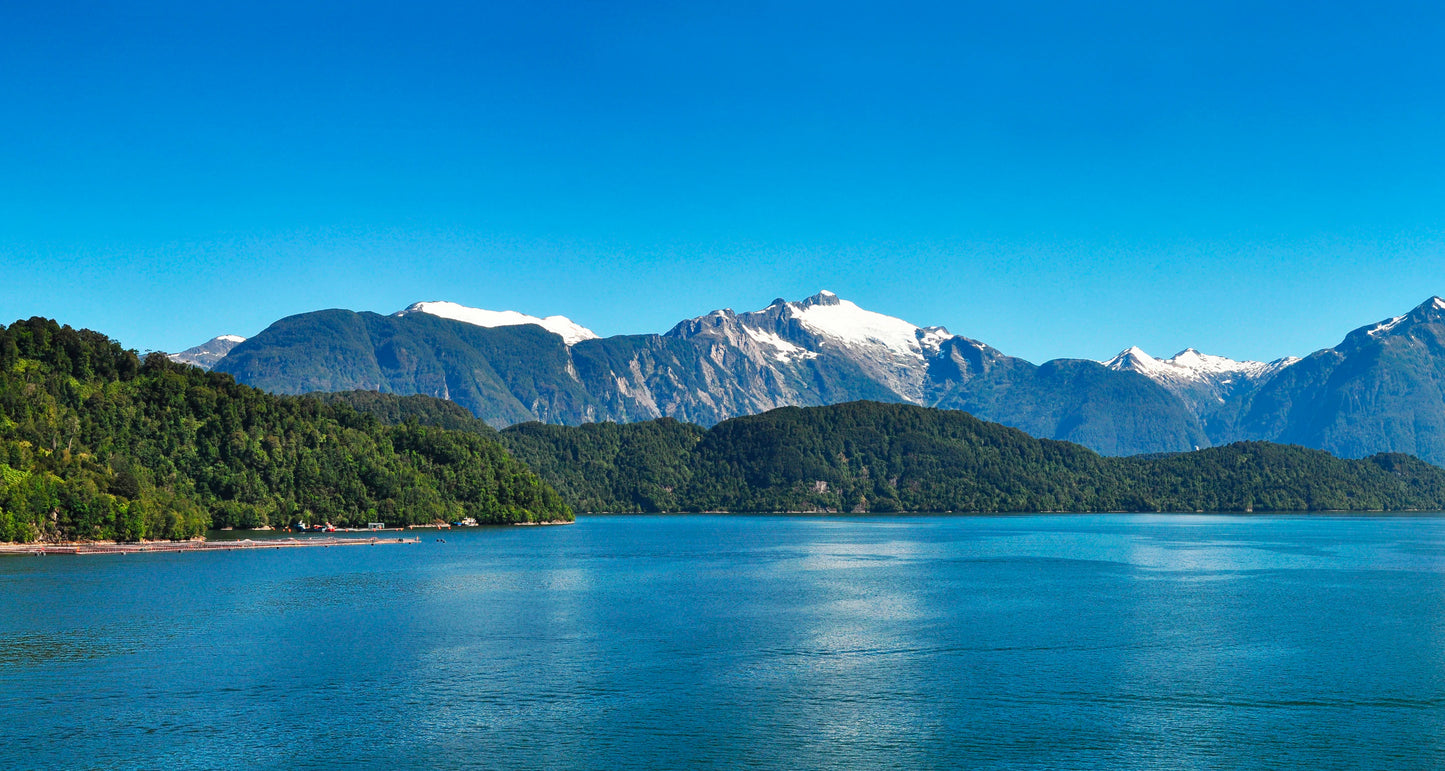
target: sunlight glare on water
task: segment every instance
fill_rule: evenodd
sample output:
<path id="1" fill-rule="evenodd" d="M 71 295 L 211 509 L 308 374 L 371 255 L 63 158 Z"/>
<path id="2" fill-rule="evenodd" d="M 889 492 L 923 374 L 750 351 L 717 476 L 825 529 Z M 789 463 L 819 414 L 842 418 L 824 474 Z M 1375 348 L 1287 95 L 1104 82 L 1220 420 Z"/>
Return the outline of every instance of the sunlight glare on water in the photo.
<path id="1" fill-rule="evenodd" d="M 7 726 L 3 764 L 17 767 L 328 768 L 343 765 L 401 768 L 950 767 L 1036 768 L 1439 767 L 1445 764 L 1445 518 L 1110 516 L 990 517 L 588 517 L 567 528 L 479 528 L 404 546 L 116 556 L 0 558 L 0 707 Z"/>

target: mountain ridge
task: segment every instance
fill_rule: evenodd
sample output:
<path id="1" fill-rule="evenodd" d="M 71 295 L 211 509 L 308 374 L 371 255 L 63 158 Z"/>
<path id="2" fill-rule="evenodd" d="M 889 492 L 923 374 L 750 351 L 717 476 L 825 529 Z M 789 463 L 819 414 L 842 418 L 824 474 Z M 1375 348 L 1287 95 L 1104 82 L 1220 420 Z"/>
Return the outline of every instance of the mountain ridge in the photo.
<path id="1" fill-rule="evenodd" d="M 963 410 L 1046 438 L 1075 441 L 1110 455 L 1181 451 L 1244 440 L 1291 441 L 1357 457 L 1379 451 L 1402 451 L 1445 462 L 1445 370 L 1440 346 L 1427 343 L 1445 333 L 1445 301 L 1435 296 L 1408 313 L 1354 330 L 1335 348 L 1269 362 L 1237 361 L 1187 348 L 1168 359 L 1156 359 L 1134 347 L 1105 362 L 1063 358 L 1036 365 L 939 326 L 924 326 L 870 311 L 825 289 L 798 302 L 779 298 L 763 308 L 741 313 L 725 308 L 679 322 L 662 334 L 566 337 L 561 333 L 584 328 L 569 319 L 448 306 L 448 314 L 404 311 L 388 316 L 335 309 L 287 317 L 233 349 L 216 366 L 247 383 L 281 393 L 362 389 L 450 398 L 497 428 L 530 420 L 566 424 L 673 417 L 705 426 L 783 406 L 817 406 L 864 399 Z M 1343 370 L 1329 363 L 1339 356 L 1353 363 Z M 1359 369 L 1353 387 L 1338 378 Z M 1360 391 L 1347 399 L 1336 390 L 1342 386 Z M 1382 367 L 1406 378 L 1363 371 Z"/>
<path id="2" fill-rule="evenodd" d="M 1074 360 L 1037 366 L 938 327 L 924 327 L 862 308 L 826 290 L 797 302 L 780 299 L 759 310 L 740 313 L 724 309 L 681 321 L 665 333 L 568 340 L 538 325 L 481 326 L 422 312 L 389 316 L 332 309 L 285 318 L 236 348 L 216 366 L 245 383 L 280 393 L 364 389 L 453 399 L 496 427 L 529 420 L 573 424 L 603 420 L 636 421 L 668 416 L 704 425 L 783 406 L 814 406 L 864 399 L 967 409 L 1044 436 L 1082 442 L 1112 453 L 1183 451 L 1206 441 L 1198 423 L 1163 390 L 1132 373 L 1113 373 L 1096 362 Z M 1105 401 L 1129 404 L 1129 415 L 1118 419 L 1093 406 Z"/>

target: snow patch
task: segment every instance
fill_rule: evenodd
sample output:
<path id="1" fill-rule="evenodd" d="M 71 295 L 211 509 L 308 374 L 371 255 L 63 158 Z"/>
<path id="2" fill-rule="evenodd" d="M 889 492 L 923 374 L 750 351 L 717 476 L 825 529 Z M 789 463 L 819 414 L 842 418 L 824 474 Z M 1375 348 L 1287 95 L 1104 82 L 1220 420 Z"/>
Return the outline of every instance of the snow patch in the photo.
<path id="1" fill-rule="evenodd" d="M 773 349 L 773 356 L 777 361 L 786 362 L 799 358 L 806 359 L 817 358 L 818 354 L 807 350 L 793 344 L 773 333 L 746 326 L 742 327 L 748 336 L 758 343 Z"/>
<path id="2" fill-rule="evenodd" d="M 214 341 L 220 341 L 236 343 L 238 344 L 245 341 L 247 339 L 241 336 L 226 334 L 228 335 L 221 335 L 215 338 Z"/>
<path id="3" fill-rule="evenodd" d="M 953 337 L 944 327 L 930 327 L 918 330 L 917 337 L 920 345 L 925 352 L 934 353 L 941 349 L 942 344 Z"/>
<path id="4" fill-rule="evenodd" d="M 1204 354 L 1192 348 L 1188 348 L 1165 360 L 1156 359 L 1134 345 L 1102 364 L 1110 369 L 1118 371 L 1135 371 L 1157 381 L 1188 382 L 1193 381 L 1209 381 L 1222 384 L 1230 384 L 1237 377 L 1255 379 L 1271 375 L 1297 362 L 1297 358 L 1289 357 L 1271 362 L 1237 361 L 1226 357 Z"/>
<path id="5" fill-rule="evenodd" d="M 583 340 L 598 338 L 597 334 L 563 316 L 557 315 L 541 318 L 514 311 L 494 311 L 469 307 L 447 301 L 428 301 L 416 303 L 393 315 L 402 316 L 414 313 L 423 313 L 488 328 L 522 325 L 536 325 L 562 337 L 569 347 Z"/>
<path id="6" fill-rule="evenodd" d="M 788 311 L 808 329 L 823 336 L 833 338 L 847 344 L 861 346 L 881 346 L 898 356 L 923 357 L 919 338 L 920 328 L 904 320 L 865 310 L 850 301 L 839 299 L 825 289 L 820 295 L 836 299 L 829 304 L 787 303 Z"/>
<path id="7" fill-rule="evenodd" d="M 1367 330 L 1367 334 L 1372 337 L 1376 337 L 1389 332 L 1405 320 L 1406 316 L 1403 315 L 1394 317 L 1388 321 L 1379 323 Z"/>

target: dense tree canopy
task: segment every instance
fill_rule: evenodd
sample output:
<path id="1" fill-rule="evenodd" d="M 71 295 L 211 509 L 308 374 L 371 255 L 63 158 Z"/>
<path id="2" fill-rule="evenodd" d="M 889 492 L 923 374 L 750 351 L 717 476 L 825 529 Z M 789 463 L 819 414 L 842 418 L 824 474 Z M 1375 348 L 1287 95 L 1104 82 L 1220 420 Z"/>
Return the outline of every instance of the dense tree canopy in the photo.
<path id="1" fill-rule="evenodd" d="M 273 396 L 237 383 L 228 375 L 209 373 L 153 353 L 144 360 L 100 334 L 37 318 L 0 328 L 0 541 L 66 538 L 121 539 L 189 537 L 209 527 L 328 521 L 341 525 L 380 521 L 395 525 L 472 517 L 494 523 L 568 519 L 572 515 L 554 490 L 507 453 L 494 439 L 476 430 L 448 430 L 415 419 L 428 405 L 386 404 L 387 396 L 364 397 L 374 409 L 393 414 L 398 425 L 391 425 L 340 400 Z"/>
<path id="2" fill-rule="evenodd" d="M 705 431 L 697 426 L 668 418 L 632 424 L 591 423 L 576 428 L 532 422 L 513 426 L 502 434 L 504 443 L 518 457 L 549 481 L 576 510 L 621 513 L 677 511 L 687 507 L 684 493 L 692 478 L 691 453 Z"/>
<path id="3" fill-rule="evenodd" d="M 465 408 L 452 401 L 421 395 L 404 395 L 386 394 L 375 391 L 354 390 L 335 392 L 318 392 L 307 395 L 330 404 L 344 404 L 358 411 L 370 414 L 386 425 L 400 425 L 411 423 L 450 430 L 478 433 L 491 439 L 497 439 L 497 431 L 484 421 L 476 417 Z"/>
<path id="4" fill-rule="evenodd" d="M 721 423 L 707 431 L 673 422 L 568 427 L 527 424 L 503 430 L 502 438 L 513 453 L 554 484 L 579 511 L 956 511 L 960 512 L 1099 511 L 1300 511 L 1439 510 L 1445 507 L 1445 471 L 1408 456 L 1394 454 L 1349 461 L 1307 448 L 1251 442 L 1187 453 L 1109 459 L 1073 443 L 1036 439 L 1014 429 L 981 421 L 961 412 L 873 402 L 856 402 L 824 407 L 786 408 Z"/>

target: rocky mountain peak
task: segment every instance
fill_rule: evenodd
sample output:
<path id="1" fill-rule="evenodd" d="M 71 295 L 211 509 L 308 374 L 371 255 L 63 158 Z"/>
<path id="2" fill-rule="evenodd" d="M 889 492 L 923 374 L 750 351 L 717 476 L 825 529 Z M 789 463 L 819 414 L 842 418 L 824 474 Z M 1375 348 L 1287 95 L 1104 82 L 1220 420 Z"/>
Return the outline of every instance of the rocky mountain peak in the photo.
<path id="1" fill-rule="evenodd" d="M 822 290 L 814 295 L 807 298 L 798 304 L 803 307 L 826 306 L 837 306 L 845 302 L 836 294 L 828 290 Z"/>
<path id="2" fill-rule="evenodd" d="M 1156 359 L 1134 345 L 1102 364 L 1111 370 L 1133 372 L 1143 375 L 1176 395 L 1199 416 L 1203 417 L 1223 404 L 1235 392 L 1251 388 L 1297 362 L 1293 357 L 1269 362 L 1237 361 L 1227 357 L 1205 354 L 1192 347 L 1184 349 L 1168 359 Z"/>
<path id="3" fill-rule="evenodd" d="M 237 345 L 244 342 L 246 338 L 231 334 L 217 336 L 206 342 L 178 353 L 167 355 L 173 361 L 190 364 L 208 370 L 223 358 Z"/>
<path id="4" fill-rule="evenodd" d="M 1109 369 L 1117 371 L 1137 371 L 1152 364 L 1159 362 L 1137 346 L 1131 346 L 1110 359 L 1101 363 Z"/>
<path id="5" fill-rule="evenodd" d="M 828 291 L 824 290 L 801 302 L 787 303 L 780 309 L 783 315 L 801 325 L 806 331 L 833 346 L 857 350 L 871 350 L 884 357 L 901 357 L 921 360 L 924 356 L 923 336 L 927 334 L 924 329 L 902 319 L 867 310 Z M 936 327 L 931 339 L 932 347 L 936 348 L 941 341 Z"/>
<path id="6" fill-rule="evenodd" d="M 1370 345 L 1388 338 L 1413 335 L 1419 325 L 1445 324 L 1445 300 L 1435 295 L 1408 312 L 1355 330 L 1348 334 L 1339 348 L 1352 349 Z"/>

